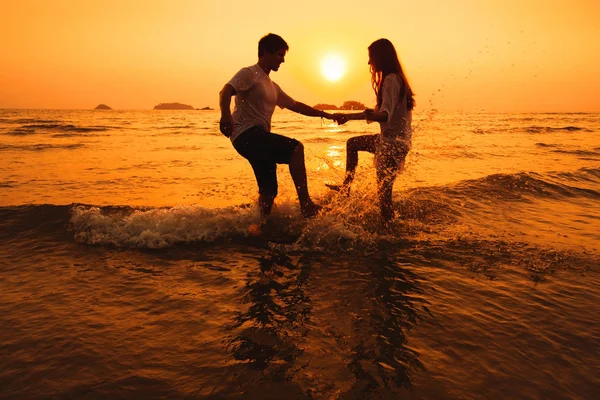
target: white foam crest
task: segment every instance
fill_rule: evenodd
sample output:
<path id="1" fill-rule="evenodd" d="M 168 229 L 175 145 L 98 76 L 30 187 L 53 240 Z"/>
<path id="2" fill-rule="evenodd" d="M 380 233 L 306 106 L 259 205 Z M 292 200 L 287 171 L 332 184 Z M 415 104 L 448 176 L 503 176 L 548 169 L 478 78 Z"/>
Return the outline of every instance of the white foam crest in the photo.
<path id="1" fill-rule="evenodd" d="M 115 211 L 107 211 L 98 207 L 88 206 L 77 206 L 72 209 L 71 229 L 75 234 L 75 239 L 79 242 L 91 244 L 112 245 L 119 247 L 148 248 L 156 249 L 170 247 L 177 244 L 203 241 L 211 242 L 221 238 L 248 235 L 248 226 L 258 220 L 258 212 L 256 207 L 231 207 L 212 209 L 194 205 L 144 210 L 134 210 L 127 213 Z"/>

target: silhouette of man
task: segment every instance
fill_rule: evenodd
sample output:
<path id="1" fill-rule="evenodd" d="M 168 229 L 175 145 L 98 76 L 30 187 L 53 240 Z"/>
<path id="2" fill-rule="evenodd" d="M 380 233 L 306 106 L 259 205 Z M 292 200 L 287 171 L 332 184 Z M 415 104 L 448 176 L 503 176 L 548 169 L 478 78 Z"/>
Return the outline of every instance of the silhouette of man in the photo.
<path id="1" fill-rule="evenodd" d="M 306 218 L 316 215 L 321 208 L 311 200 L 308 190 L 303 144 L 297 140 L 271 132 L 271 119 L 276 106 L 308 116 L 333 119 L 332 115 L 296 101 L 284 92 L 269 76 L 271 71 L 277 71 L 282 63 L 289 48 L 286 42 L 280 36 L 271 33 L 259 39 L 258 48 L 258 63 L 241 69 L 223 88 L 220 93 L 220 107 L 221 111 L 220 128 L 221 132 L 230 139 L 237 152 L 249 161 L 253 169 L 259 189 L 259 209 L 263 218 L 269 215 L 278 190 L 276 171 L 276 164 L 287 164 L 297 192 L 302 214 Z M 230 108 L 232 96 L 235 96 L 235 108 L 232 116 Z"/>

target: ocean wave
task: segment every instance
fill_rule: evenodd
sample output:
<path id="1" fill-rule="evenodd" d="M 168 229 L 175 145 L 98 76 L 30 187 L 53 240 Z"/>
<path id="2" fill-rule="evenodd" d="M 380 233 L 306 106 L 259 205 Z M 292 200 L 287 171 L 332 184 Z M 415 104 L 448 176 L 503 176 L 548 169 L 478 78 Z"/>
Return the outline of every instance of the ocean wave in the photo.
<path id="1" fill-rule="evenodd" d="M 24 128 L 17 128 L 17 129 L 10 131 L 6 132 L 5 135 L 12 136 L 22 136 L 33 135 L 38 133 L 35 129 L 29 128 L 30 129 Z"/>
<path id="2" fill-rule="evenodd" d="M 24 151 L 34 151 L 57 150 L 72 150 L 79 149 L 86 146 L 85 144 L 79 143 L 75 143 L 73 144 L 42 144 L 22 145 L 0 144 L 0 151 L 13 151 L 17 150 Z"/>
<path id="3" fill-rule="evenodd" d="M 169 136 L 190 135 L 198 135 L 198 130 L 205 129 L 211 129 L 209 128 L 194 128 L 187 130 L 183 131 L 179 130 L 175 131 L 170 131 L 167 129 L 161 131 L 157 133 L 151 133 L 146 136 L 149 136 L 156 137 Z"/>
<path id="4" fill-rule="evenodd" d="M 596 201 L 600 198 L 600 168 L 585 168 L 576 171 L 545 174 L 529 173 L 497 174 L 449 185 L 416 188 L 405 192 L 394 201 L 398 234 L 381 231 L 376 196 L 372 190 L 358 187 L 347 197 L 331 194 L 319 200 L 325 209 L 318 217 L 308 220 L 301 218 L 295 200 L 280 200 L 271 220 L 277 228 L 269 233 L 274 242 L 286 240 L 296 244 L 300 248 L 327 250 L 333 249 L 374 248 L 387 241 L 400 241 L 423 234 L 453 235 L 457 226 L 487 215 L 490 209 L 500 209 L 541 199 L 570 202 L 577 198 Z M 81 243 L 129 248 L 158 249 L 199 242 L 206 243 L 236 240 L 249 243 L 262 240 L 254 238 L 248 228 L 259 221 L 257 205 L 242 205 L 219 208 L 209 208 L 196 205 L 154 208 L 125 206 L 115 207 L 73 204 L 66 209 L 61 206 L 22 206 L 15 208 L 0 208 L 0 217 L 4 218 L 5 232 L 22 229 L 22 219 L 31 225 L 43 223 L 60 215 L 75 239 Z M 17 214 L 21 215 L 19 224 L 11 225 Z"/>
<path id="5" fill-rule="evenodd" d="M 190 124 L 186 125 L 176 125 L 162 126 L 156 128 L 158 129 L 188 129 L 195 128 L 195 124 Z"/>
<path id="6" fill-rule="evenodd" d="M 13 188 L 17 186 L 18 186 L 18 182 L 14 181 L 7 181 L 3 182 L 0 182 L 0 188 Z"/>
<path id="7" fill-rule="evenodd" d="M 600 156 L 600 147 L 589 149 L 577 149 L 567 148 L 572 146 L 566 146 L 559 144 L 537 143 L 536 142 L 536 146 L 542 148 L 549 149 L 548 151 L 555 153 L 567 154 L 571 155 L 580 156 Z"/>
<path id="8" fill-rule="evenodd" d="M 557 127 L 543 126 L 530 126 L 523 129 L 529 133 L 540 133 L 559 132 L 563 131 L 574 132 L 581 131 L 594 132 L 588 129 L 574 126 Z M 518 131 L 523 128 L 517 128 Z"/>
<path id="9" fill-rule="evenodd" d="M 578 181 L 587 182 L 600 183 L 600 168 L 582 168 L 578 170 L 573 172 L 557 172 L 553 174 L 553 175 L 562 179 L 566 179 L 570 181 Z"/>
<path id="10" fill-rule="evenodd" d="M 579 187 L 564 182 L 566 176 L 576 180 L 582 179 L 599 183 L 596 179 L 588 179 L 600 171 L 596 169 L 582 169 L 568 174 L 563 173 L 547 174 L 530 173 L 500 174 L 490 175 L 480 179 L 464 181 L 454 185 L 443 188 L 444 194 L 471 199 L 481 198 L 488 200 L 518 200 L 526 197 L 558 199 L 580 197 L 596 199 L 600 199 L 600 191 L 587 187 Z"/>
<path id="11" fill-rule="evenodd" d="M 93 134 L 73 133 L 57 133 L 59 134 L 54 134 L 50 136 L 53 138 L 63 138 L 84 137 L 89 138 L 92 137 L 108 137 L 112 135 L 108 134 Z"/>
<path id="12" fill-rule="evenodd" d="M 540 244 L 529 243 L 509 236 L 504 239 L 482 236 L 475 232 L 454 232 L 450 235 L 425 236 L 411 234 L 407 222 L 401 222 L 401 229 L 395 232 L 379 233 L 372 222 L 377 219 L 369 212 L 352 221 L 347 220 L 349 215 L 330 210 L 311 220 L 300 218 L 291 219 L 285 214 L 275 215 L 275 232 L 271 232 L 270 238 L 252 236 L 248 227 L 257 222 L 258 212 L 254 206 L 246 205 L 213 209 L 196 206 L 185 206 L 158 208 L 137 208 L 125 206 L 99 206 L 76 204 L 72 205 L 31 205 L 0 208 L 0 239 L 9 246 L 13 241 L 38 245 L 43 241 L 54 243 L 74 240 L 86 245 L 153 250 L 168 249 L 172 252 L 194 250 L 195 254 L 202 251 L 198 244 L 211 244 L 217 242 L 222 244 L 265 247 L 285 252 L 316 252 L 332 254 L 348 251 L 364 255 L 388 248 L 404 248 L 410 256 L 432 263 L 458 265 L 493 280 L 504 265 L 516 265 L 530 275 L 532 280 L 540 282 L 558 269 L 571 269 L 583 273 L 598 266 L 598 254 L 589 251 L 559 250 Z M 435 214 L 443 214 L 439 201 L 432 201 L 424 207 Z"/>
<path id="13" fill-rule="evenodd" d="M 194 145 L 182 145 L 180 146 L 169 146 L 162 148 L 156 149 L 159 151 L 163 150 L 178 151 L 202 151 L 204 148 L 202 146 Z"/>
<path id="14" fill-rule="evenodd" d="M 309 220 L 302 218 L 295 204 L 287 202 L 280 203 L 263 230 L 263 234 L 257 236 L 250 226 L 258 226 L 259 216 L 257 206 L 246 204 L 221 208 L 208 208 L 196 205 L 155 208 L 120 206 L 99 206 L 76 204 L 67 206 L 49 205 L 29 205 L 10 207 L 0 207 L 1 229 L 0 238 L 12 238 L 22 235 L 32 242 L 60 233 L 80 243 L 120 248 L 161 249 L 200 243 L 235 242 L 250 245 L 284 244 L 305 250 L 339 251 L 339 249 L 367 251 L 380 245 L 399 238 L 388 232 L 381 233 L 378 218 L 378 211 L 371 201 L 345 202 L 338 198 L 338 203 L 333 202 L 325 206 L 327 210 L 317 217 Z M 397 204 L 403 218 L 420 218 L 423 224 L 447 223 L 450 219 L 445 215 L 444 206 L 434 202 L 423 202 L 418 205 L 410 203 Z"/>
<path id="15" fill-rule="evenodd" d="M 184 243 L 201 242 L 213 242 L 220 239 L 249 236 L 248 228 L 256 219 L 255 213 L 247 208 L 239 207 L 230 207 L 223 209 L 212 209 L 199 206 L 179 206 L 170 208 L 138 209 L 127 207 L 119 209 L 107 207 L 99 207 L 78 205 L 71 208 L 70 228 L 74 235 L 76 241 L 89 244 L 111 245 L 119 247 L 160 249 Z"/>
<path id="16" fill-rule="evenodd" d="M 328 137 L 318 137 L 316 138 L 312 138 L 302 139 L 302 142 L 305 143 L 327 143 L 336 142 L 338 141 Z"/>
<path id="17" fill-rule="evenodd" d="M 83 133 L 88 132 L 106 131 L 112 129 L 111 127 L 103 126 L 92 126 L 86 127 L 69 124 L 29 124 L 19 127 L 15 131 L 39 132 L 50 131 L 73 132 Z"/>
<path id="18" fill-rule="evenodd" d="M 14 119 L 3 118 L 5 119 L 0 119 L 0 122 L 4 123 L 21 124 L 45 124 L 61 122 L 62 121 L 56 120 L 40 119 L 32 118 L 28 118 Z"/>
<path id="19" fill-rule="evenodd" d="M 595 156 L 600 157 L 600 152 L 596 150 L 597 151 L 585 150 L 580 150 L 582 149 L 577 150 L 555 149 L 556 150 L 551 150 L 551 152 L 556 153 L 566 154 L 578 156 L 590 156 L 594 157 Z"/>
<path id="20" fill-rule="evenodd" d="M 254 237 L 249 228 L 260 221 L 257 206 L 246 204 L 221 208 L 208 208 L 196 205 L 155 208 L 120 206 L 100 206 L 77 204 L 60 206 L 62 205 L 27 205 L 8 207 L 0 207 L 0 239 L 9 240 L 21 235 L 34 243 L 41 238 L 60 232 L 83 244 L 109 246 L 120 248 L 159 249 L 198 243 L 205 243 L 237 241 L 241 243 L 266 245 L 265 237 Z M 344 239 L 351 240 L 363 232 L 350 232 L 350 228 L 344 228 L 341 223 L 333 223 L 326 219 L 321 221 L 321 225 L 303 219 L 291 204 L 284 204 L 272 216 L 268 241 L 292 243 L 303 236 L 302 243 L 317 243 L 336 243 Z"/>
<path id="21" fill-rule="evenodd" d="M 521 126 L 517 127 L 497 128 L 489 128 L 485 129 L 481 128 L 475 128 L 470 131 L 476 134 L 484 134 L 507 133 L 524 133 L 535 134 L 554 133 L 577 132 L 585 132 L 589 133 L 594 132 L 594 130 L 586 127 L 572 126 L 555 127 L 551 126 L 541 126 L 533 125 L 524 127 Z"/>

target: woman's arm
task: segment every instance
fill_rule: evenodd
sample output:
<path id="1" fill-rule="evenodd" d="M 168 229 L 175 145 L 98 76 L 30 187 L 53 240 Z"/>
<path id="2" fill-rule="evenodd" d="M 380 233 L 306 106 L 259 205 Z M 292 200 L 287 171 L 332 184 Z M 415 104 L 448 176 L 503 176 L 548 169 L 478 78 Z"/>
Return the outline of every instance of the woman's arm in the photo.
<path id="1" fill-rule="evenodd" d="M 338 123 L 342 124 L 350 120 L 366 120 L 382 122 L 386 122 L 388 118 L 388 114 L 387 111 L 375 111 L 371 109 L 366 109 L 365 111 L 358 113 L 336 113 L 333 115 L 338 121 Z"/>
<path id="2" fill-rule="evenodd" d="M 388 112 L 384 110 L 382 111 L 376 111 L 369 109 L 364 111 L 364 115 L 365 113 L 365 119 L 373 121 L 382 122 L 387 122 L 388 118 Z"/>
<path id="3" fill-rule="evenodd" d="M 362 120 L 366 119 L 366 115 L 365 112 L 361 112 L 357 113 L 353 113 L 343 114 L 339 114 L 344 116 L 349 120 Z"/>

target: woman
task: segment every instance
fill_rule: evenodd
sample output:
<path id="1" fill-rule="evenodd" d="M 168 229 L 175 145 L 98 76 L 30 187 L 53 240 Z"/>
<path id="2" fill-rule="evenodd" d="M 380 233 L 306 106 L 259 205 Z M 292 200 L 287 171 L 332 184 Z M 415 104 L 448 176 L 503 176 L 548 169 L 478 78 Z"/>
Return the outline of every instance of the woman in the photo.
<path id="1" fill-rule="evenodd" d="M 394 218 L 394 212 L 392 206 L 392 190 L 397 171 L 404 162 L 406 156 L 411 147 L 411 138 L 412 134 L 411 125 L 414 103 L 413 92 L 404 73 L 393 44 L 388 39 L 379 39 L 368 47 L 372 86 L 377 100 L 377 107 L 373 110 L 368 109 L 361 113 L 343 114 L 334 114 L 339 124 L 343 124 L 350 120 L 366 120 L 380 122 L 381 134 L 359 136 L 350 138 L 347 142 L 346 177 L 342 185 L 328 185 L 331 189 L 349 193 L 350 186 L 353 180 L 358 161 L 358 151 L 367 151 L 375 154 L 375 165 L 377 174 L 378 194 L 383 222 L 387 224 Z"/>

